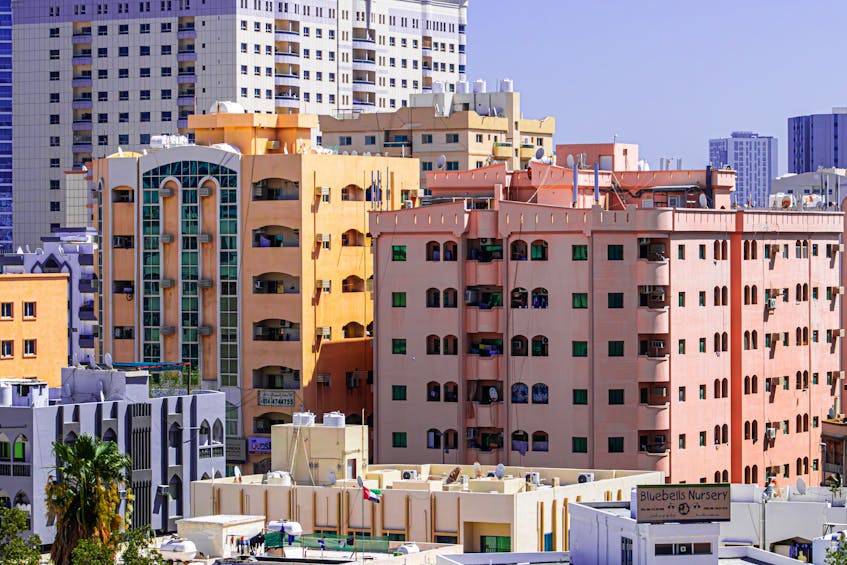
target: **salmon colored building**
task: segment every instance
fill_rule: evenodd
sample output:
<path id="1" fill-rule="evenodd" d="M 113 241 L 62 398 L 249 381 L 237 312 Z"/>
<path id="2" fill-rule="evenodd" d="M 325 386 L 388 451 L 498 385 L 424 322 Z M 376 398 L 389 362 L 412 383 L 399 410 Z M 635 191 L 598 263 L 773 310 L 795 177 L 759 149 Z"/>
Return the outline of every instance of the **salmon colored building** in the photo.
<path id="1" fill-rule="evenodd" d="M 375 287 L 376 461 L 419 461 L 547 466 L 660 470 L 673 482 L 761 483 L 768 474 L 782 481 L 803 477 L 815 485 L 821 480 L 821 422 L 837 397 L 841 368 L 841 244 L 845 220 L 840 212 L 729 209 L 735 172 L 719 170 L 640 172 L 636 170 L 586 171 L 568 169 L 534 162 L 528 171 L 507 172 L 504 166 L 428 175 L 429 200 L 421 208 L 373 213 Z"/>
<path id="2" fill-rule="evenodd" d="M 117 362 L 188 362 L 195 370 L 203 387 L 224 389 L 228 399 L 227 427 L 229 463 L 252 463 L 259 472 L 271 463 L 267 446 L 271 424 L 291 422 L 291 412 L 305 408 L 315 411 L 340 410 L 355 418 L 371 418 L 370 390 L 372 309 L 369 288 L 372 271 L 367 214 L 369 210 L 398 208 L 407 193 L 418 188 L 417 160 L 329 154 L 309 144 L 318 118 L 307 115 L 246 114 L 236 105 L 221 102 L 214 113 L 189 117 L 197 145 L 166 139 L 167 148 L 152 149 L 145 155 L 125 153 L 94 161 L 91 172 L 100 198 L 98 227 L 103 237 L 98 262 L 102 278 L 100 355 L 109 351 Z"/>
<path id="3" fill-rule="evenodd" d="M 68 273 L 52 273 L 48 274 L 0 274 L 0 378 L 18 379 L 29 378 L 46 382 L 50 387 L 59 387 L 61 383 L 61 368 L 68 364 Z"/>

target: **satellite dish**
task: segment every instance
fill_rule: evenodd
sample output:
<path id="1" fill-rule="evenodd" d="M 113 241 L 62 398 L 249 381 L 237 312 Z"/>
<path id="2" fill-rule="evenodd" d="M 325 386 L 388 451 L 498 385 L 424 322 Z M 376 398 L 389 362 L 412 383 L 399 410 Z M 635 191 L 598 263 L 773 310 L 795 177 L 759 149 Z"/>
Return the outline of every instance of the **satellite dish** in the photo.
<path id="1" fill-rule="evenodd" d="M 535 155 L 535 159 L 538 160 L 542 160 L 544 156 L 545 152 L 543 147 L 540 147 L 536 150 Z"/>
<path id="2" fill-rule="evenodd" d="M 489 399 L 493 402 L 495 402 L 499 400 L 499 394 L 496 387 L 493 386 L 489 388 Z"/>
<path id="3" fill-rule="evenodd" d="M 330 485 L 335 485 L 337 481 L 337 477 L 335 471 L 330 469 L 329 474 L 329 479 Z"/>
<path id="4" fill-rule="evenodd" d="M 503 479 L 505 475 L 506 470 L 504 465 L 501 463 L 495 467 L 494 473 L 496 478 L 499 479 Z"/>
<path id="5" fill-rule="evenodd" d="M 707 208 L 708 206 L 708 201 L 706 196 L 705 193 L 701 193 L 699 197 L 699 204 L 701 208 Z"/>
<path id="6" fill-rule="evenodd" d="M 352 156 L 357 156 L 358 154 L 358 152 L 354 150 L 351 153 Z"/>
<path id="7" fill-rule="evenodd" d="M 481 467 L 481 466 L 479 462 L 475 462 L 473 465 L 473 469 L 474 475 L 475 478 L 479 478 L 482 476 Z"/>
<path id="8" fill-rule="evenodd" d="M 441 155 L 437 158 L 436 163 L 436 167 L 438 170 L 442 170 L 445 168 L 446 164 L 446 159 L 447 159 L 445 155 Z"/>
<path id="9" fill-rule="evenodd" d="M 567 165 L 569 168 L 573 168 L 574 164 L 574 158 L 573 154 L 568 154 L 566 159 Z"/>
<path id="10" fill-rule="evenodd" d="M 113 367 L 113 362 L 111 354 L 107 352 L 104 356 L 104 363 L 106 367 L 111 368 Z"/>
<path id="11" fill-rule="evenodd" d="M 805 482 L 802 477 L 798 477 L 796 483 L 796 487 L 799 494 L 802 495 L 806 494 L 806 486 Z"/>
<path id="12" fill-rule="evenodd" d="M 363 480 L 361 476 L 357 476 L 357 483 L 359 487 L 364 487 Z"/>
<path id="13" fill-rule="evenodd" d="M 451 472 L 447 478 L 445 482 L 447 484 L 451 484 L 456 482 L 462 471 L 461 467 L 456 466 Z"/>

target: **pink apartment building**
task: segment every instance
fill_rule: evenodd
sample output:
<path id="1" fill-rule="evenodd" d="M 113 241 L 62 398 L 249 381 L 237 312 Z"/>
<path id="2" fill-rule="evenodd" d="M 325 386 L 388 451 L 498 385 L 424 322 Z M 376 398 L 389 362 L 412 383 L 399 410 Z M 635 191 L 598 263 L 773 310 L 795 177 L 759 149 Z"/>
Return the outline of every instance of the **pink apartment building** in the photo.
<path id="1" fill-rule="evenodd" d="M 429 206 L 373 213 L 369 224 L 374 243 L 376 461 L 472 463 L 661 470 L 672 482 L 763 482 L 767 477 L 821 481 L 821 423 L 836 399 L 841 374 L 841 244 L 845 221 L 841 212 L 746 210 L 729 208 L 736 174 L 721 170 L 639 172 L 634 170 L 577 171 L 561 167 L 534 162 L 529 170 L 508 173 L 503 166 L 428 175 Z"/>

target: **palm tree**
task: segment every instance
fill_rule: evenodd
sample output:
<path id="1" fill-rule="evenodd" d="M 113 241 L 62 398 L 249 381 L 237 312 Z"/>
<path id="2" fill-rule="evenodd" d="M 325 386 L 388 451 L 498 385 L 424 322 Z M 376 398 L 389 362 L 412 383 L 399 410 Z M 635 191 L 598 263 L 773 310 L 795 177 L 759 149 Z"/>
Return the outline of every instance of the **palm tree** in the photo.
<path id="1" fill-rule="evenodd" d="M 70 565 L 73 548 L 83 539 L 97 539 L 107 544 L 114 533 L 121 529 L 123 522 L 118 510 L 120 503 L 120 491 L 125 483 L 125 471 L 131 466 L 129 457 L 119 451 L 117 444 L 110 441 L 103 441 L 89 434 L 82 434 L 72 443 L 54 442 L 52 447 L 59 463 L 52 469 L 57 473 L 49 477 L 46 489 L 48 517 L 55 520 L 56 534 L 51 550 L 51 557 L 55 565 Z"/>

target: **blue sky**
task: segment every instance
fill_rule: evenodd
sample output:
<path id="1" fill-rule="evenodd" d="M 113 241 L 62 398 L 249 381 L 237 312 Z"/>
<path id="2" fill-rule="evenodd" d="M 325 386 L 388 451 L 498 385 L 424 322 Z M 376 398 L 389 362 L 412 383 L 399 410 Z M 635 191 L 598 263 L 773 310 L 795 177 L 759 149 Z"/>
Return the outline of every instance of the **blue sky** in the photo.
<path id="1" fill-rule="evenodd" d="M 491 89 L 502 76 L 512 78 L 522 95 L 523 114 L 530 118 L 553 114 L 557 120 L 556 142 L 606 142 L 618 133 L 618 141 L 639 143 L 641 154 L 655 168 L 660 157 L 682 157 L 684 168 L 699 168 L 707 163 L 708 138 L 728 136 L 734 130 L 750 130 L 779 137 L 779 172 L 785 172 L 787 116 L 829 112 L 833 106 L 847 106 L 847 69 L 844 65 L 847 41 L 843 26 L 847 12 L 847 1 L 821 0 L 806 2 L 782 0 L 648 0 L 637 2 L 602 0 L 469 0 L 468 79 L 485 78 Z"/>

